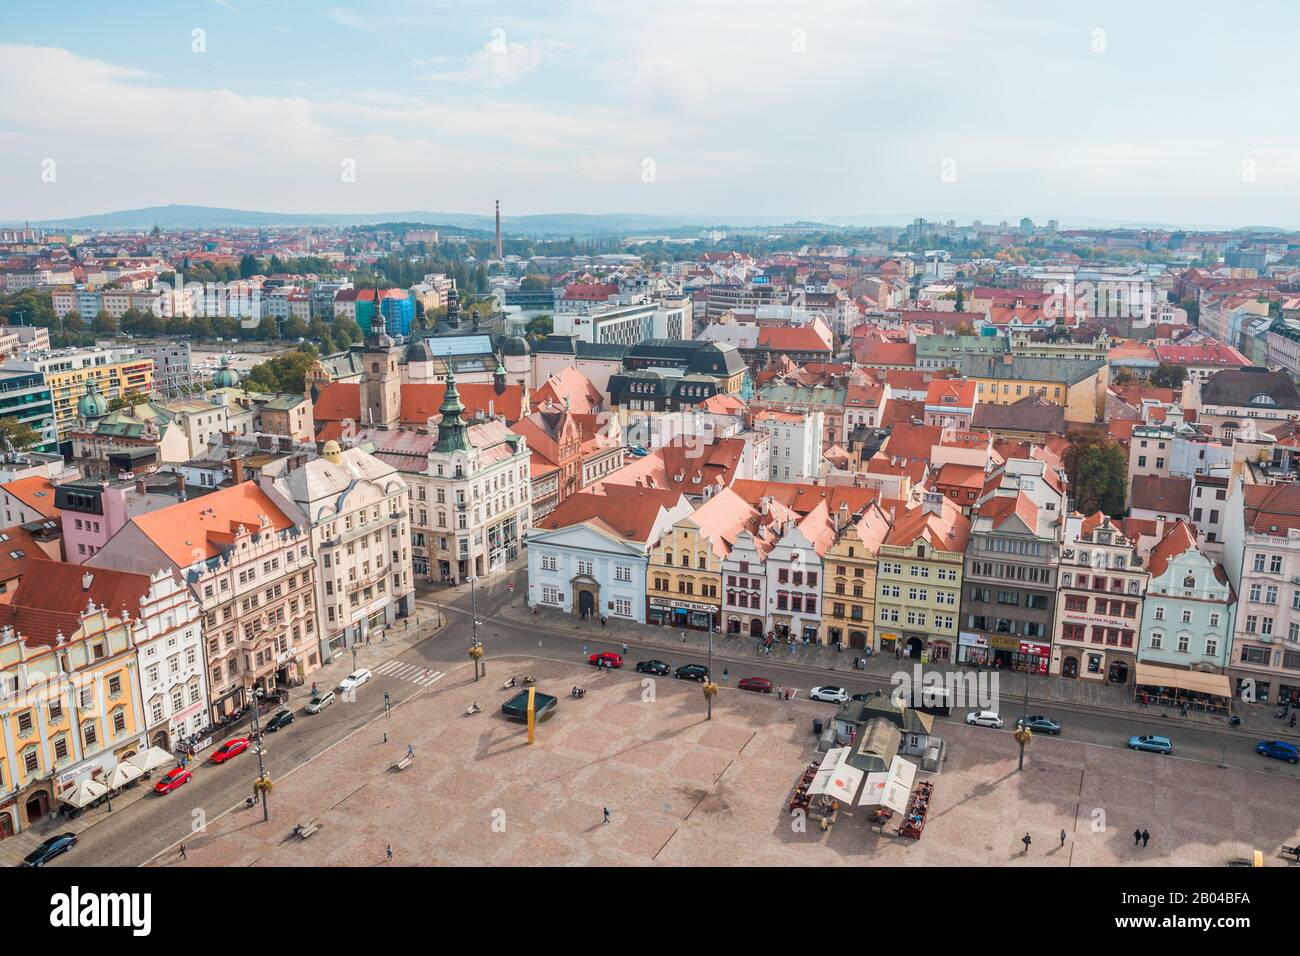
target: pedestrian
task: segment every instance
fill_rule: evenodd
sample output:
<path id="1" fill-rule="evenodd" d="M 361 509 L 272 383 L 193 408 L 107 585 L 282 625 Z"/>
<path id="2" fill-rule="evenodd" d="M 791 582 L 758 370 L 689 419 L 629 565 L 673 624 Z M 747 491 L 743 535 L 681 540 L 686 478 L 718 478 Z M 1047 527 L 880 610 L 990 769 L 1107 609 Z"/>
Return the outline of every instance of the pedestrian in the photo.
<path id="1" fill-rule="evenodd" d="M 896 660 L 901 657 L 901 648 L 897 643 L 894 647 Z"/>
<path id="2" fill-rule="evenodd" d="M 681 637 L 681 643 L 686 643 L 686 635 L 684 630 L 682 630 L 680 635 Z"/>
<path id="3" fill-rule="evenodd" d="M 1064 847 L 1067 837 L 1067 833 L 1065 829 L 1062 829 L 1059 834 L 1060 838 L 1060 846 Z"/>
<path id="4" fill-rule="evenodd" d="M 181 843 L 179 847 L 179 854 L 181 860 L 187 860 L 187 848 L 185 843 Z"/>
<path id="5" fill-rule="evenodd" d="M 1141 844 L 1142 836 L 1142 831 L 1139 829 L 1135 829 L 1134 833 L 1135 841 L 1135 847 Z"/>
<path id="6" fill-rule="evenodd" d="M 1289 725 L 1292 729 L 1296 726 L 1297 718 L 1296 714 L 1292 713 L 1289 720 Z"/>
<path id="7" fill-rule="evenodd" d="M 1021 841 L 1024 846 L 1024 853 L 1028 854 L 1032 839 L 1030 835 L 1027 831 Z"/>
<path id="8" fill-rule="evenodd" d="M 603 823 L 607 825 L 610 821 L 610 812 L 607 807 L 603 807 Z"/>
<path id="9" fill-rule="evenodd" d="M 413 759 L 414 753 L 413 744 L 408 744 L 408 757 Z"/>
<path id="10" fill-rule="evenodd" d="M 600 623 L 602 627 L 606 627 L 606 617 L 602 614 L 600 617 Z"/>
<path id="11" fill-rule="evenodd" d="M 626 640 L 622 645 L 622 654 L 627 655 L 629 648 Z"/>
<path id="12" fill-rule="evenodd" d="M 390 864 L 393 859 L 393 849 L 391 844 L 386 844 L 386 852 L 387 860 Z"/>
<path id="13" fill-rule="evenodd" d="M 785 700 L 785 690 L 784 685 L 780 685 L 778 693 L 778 699 Z"/>
<path id="14" fill-rule="evenodd" d="M 722 681 L 727 683 L 728 679 L 728 671 L 725 666 L 722 676 Z"/>
<path id="15" fill-rule="evenodd" d="M 387 744 L 388 740 L 388 735 L 386 731 L 385 731 L 383 735 L 383 740 L 384 744 Z"/>
<path id="16" fill-rule="evenodd" d="M 1142 842 L 1142 846 L 1145 848 L 1148 844 L 1150 837 L 1149 832 L 1144 828 L 1141 834 Z"/>

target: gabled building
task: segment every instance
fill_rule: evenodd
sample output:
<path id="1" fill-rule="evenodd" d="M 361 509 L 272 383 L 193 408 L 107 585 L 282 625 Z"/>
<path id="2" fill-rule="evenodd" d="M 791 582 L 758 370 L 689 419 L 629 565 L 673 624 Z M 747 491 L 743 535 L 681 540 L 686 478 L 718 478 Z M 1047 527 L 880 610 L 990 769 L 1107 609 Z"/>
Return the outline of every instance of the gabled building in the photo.
<path id="1" fill-rule="evenodd" d="M 821 643 L 829 645 L 845 646 L 854 650 L 878 650 L 875 631 L 877 566 L 879 549 L 890 529 L 888 517 L 876 500 L 852 515 L 847 502 L 843 502 L 831 515 L 838 529 L 836 537 L 822 558 L 824 579 Z"/>
<path id="2" fill-rule="evenodd" d="M 583 491 L 573 495 L 542 519 L 528 533 L 528 600 L 530 605 L 558 609 L 577 616 L 602 616 L 646 624 L 648 550 L 672 525 L 690 515 L 693 509 L 682 494 L 670 491 L 607 484 L 596 491 Z"/>
<path id="3" fill-rule="evenodd" d="M 1236 602 L 1224 568 L 1210 556 L 1199 550 L 1194 529 L 1181 520 L 1173 524 L 1152 551 L 1148 564 L 1150 581 L 1143 610 L 1138 657 L 1139 662 L 1191 670 L 1221 673 L 1226 669 L 1232 644 L 1233 618 Z M 1253 605 L 1261 605 L 1265 596 L 1262 585 L 1256 583 Z M 1227 694 L 1229 688 L 1225 679 L 1223 691 Z"/>
<path id="4" fill-rule="evenodd" d="M 769 623 L 778 640 L 790 637 L 807 642 L 819 640 L 822 620 L 823 556 L 834 541 L 836 532 L 827 509 L 823 503 L 798 520 L 790 513 L 772 528 L 776 541 L 765 562 Z"/>
<path id="5" fill-rule="evenodd" d="M 1060 577 L 1050 673 L 1121 684 L 1129 682 L 1136 660 L 1138 637 L 1148 579 L 1134 544 L 1110 517 L 1098 512 L 1090 516 L 1075 514 L 1065 516 L 1061 546 Z"/>

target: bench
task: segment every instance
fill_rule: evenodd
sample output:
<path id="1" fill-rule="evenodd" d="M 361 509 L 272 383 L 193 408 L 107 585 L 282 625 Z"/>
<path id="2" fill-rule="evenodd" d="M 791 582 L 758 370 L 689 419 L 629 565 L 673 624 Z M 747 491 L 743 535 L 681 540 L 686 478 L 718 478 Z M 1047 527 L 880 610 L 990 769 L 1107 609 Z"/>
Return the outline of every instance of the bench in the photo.
<path id="1" fill-rule="evenodd" d="M 393 772 L 399 772 L 410 766 L 413 762 L 414 758 L 412 754 L 407 754 L 398 761 L 393 764 L 391 768 Z"/>
<path id="2" fill-rule="evenodd" d="M 309 838 L 320 829 L 320 825 L 313 821 L 307 825 L 296 829 L 297 834 L 299 838 L 304 840 Z"/>

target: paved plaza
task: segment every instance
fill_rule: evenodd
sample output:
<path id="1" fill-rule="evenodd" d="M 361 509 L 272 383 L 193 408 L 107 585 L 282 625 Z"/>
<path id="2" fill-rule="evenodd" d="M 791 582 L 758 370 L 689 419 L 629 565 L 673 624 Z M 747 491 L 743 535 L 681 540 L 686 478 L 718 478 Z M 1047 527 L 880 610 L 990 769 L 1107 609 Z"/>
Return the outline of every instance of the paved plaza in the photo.
<path id="1" fill-rule="evenodd" d="M 812 719 L 831 715 L 833 706 L 723 689 L 707 722 L 700 685 L 659 678 L 648 700 L 640 675 L 627 671 L 603 673 L 569 662 L 515 658 L 490 661 L 491 677 L 474 684 L 468 664 L 274 783 L 269 824 L 259 809 L 204 808 L 215 819 L 187 842 L 187 861 L 170 849 L 154 865 L 387 866 L 386 845 L 393 845 L 393 865 L 1111 865 L 1219 865 L 1253 847 L 1263 850 L 1267 865 L 1284 865 L 1277 848 L 1297 842 L 1297 780 L 1277 774 L 1237 770 L 1057 739 L 1035 739 L 1024 772 L 1016 772 L 1016 748 L 1010 733 L 943 722 L 951 752 L 942 774 L 918 774 L 937 785 L 924 835 L 919 842 L 874 832 L 859 808 L 829 831 L 793 832 L 785 805 L 801 770 L 814 758 Z M 501 717 L 502 680 L 527 673 L 561 702 L 529 746 L 524 726 Z M 296 822 L 320 824 L 305 842 L 290 835 Z M 413 746 L 416 761 L 401 773 L 389 768 Z M 253 773 L 251 754 L 221 772 Z M 1150 830 L 1150 846 L 1134 849 L 1133 829 Z M 569 700 L 568 689 L 579 682 L 589 690 L 584 700 Z M 1027 830 L 1034 837 L 1031 851 L 1023 855 L 1020 839 Z M 474 700 L 484 712 L 465 716 Z"/>

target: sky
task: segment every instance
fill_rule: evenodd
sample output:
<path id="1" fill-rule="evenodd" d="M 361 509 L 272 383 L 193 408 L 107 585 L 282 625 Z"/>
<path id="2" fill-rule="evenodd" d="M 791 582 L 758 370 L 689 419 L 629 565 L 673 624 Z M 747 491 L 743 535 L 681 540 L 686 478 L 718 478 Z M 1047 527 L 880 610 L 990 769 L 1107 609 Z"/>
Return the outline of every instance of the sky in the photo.
<path id="1" fill-rule="evenodd" d="M 65 1 L 0 5 L 0 220 L 56 218 L 175 203 L 301 213 L 418 210 L 489 214 L 496 198 L 508 214 L 619 212 L 682 215 L 739 225 L 744 215 L 836 221 L 851 216 L 1060 220 L 1064 225 L 1099 222 L 1300 228 L 1300 124 L 1293 118 L 1300 73 L 1293 69 L 1300 4 L 1096 0 L 1075 4 L 1006 0 L 532 0 L 526 3 L 473 3 L 454 0 L 135 0 L 127 5 Z"/>

